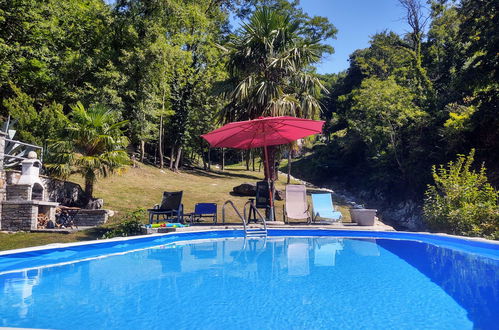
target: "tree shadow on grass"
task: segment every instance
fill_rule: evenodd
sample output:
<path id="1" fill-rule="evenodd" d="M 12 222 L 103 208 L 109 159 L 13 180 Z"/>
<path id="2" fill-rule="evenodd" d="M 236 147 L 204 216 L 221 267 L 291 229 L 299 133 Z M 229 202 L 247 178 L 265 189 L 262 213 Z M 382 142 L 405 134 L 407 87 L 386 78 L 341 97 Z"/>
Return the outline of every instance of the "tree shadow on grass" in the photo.
<path id="1" fill-rule="evenodd" d="M 234 191 L 230 191 L 232 192 L 229 192 L 229 195 L 236 197 L 245 197 L 249 199 L 250 198 L 254 198 L 252 199 L 256 198 L 256 194 L 254 195 L 245 195 L 237 193 L 234 192 Z"/>
<path id="2" fill-rule="evenodd" d="M 243 171 L 239 169 L 231 169 L 227 171 L 222 172 L 220 171 L 210 171 L 210 172 L 199 169 L 194 168 L 187 171 L 190 174 L 207 177 L 212 178 L 222 179 L 225 178 L 240 178 L 259 181 L 263 180 L 257 176 L 239 173 L 235 173 L 233 172 L 239 171 Z"/>

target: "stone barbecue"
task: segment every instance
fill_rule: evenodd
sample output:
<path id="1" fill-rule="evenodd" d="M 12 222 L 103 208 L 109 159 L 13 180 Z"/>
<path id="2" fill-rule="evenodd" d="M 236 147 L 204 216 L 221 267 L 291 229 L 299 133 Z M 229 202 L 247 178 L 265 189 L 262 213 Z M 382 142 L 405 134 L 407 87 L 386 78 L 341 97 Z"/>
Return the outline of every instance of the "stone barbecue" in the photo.
<path id="1" fill-rule="evenodd" d="M 47 201 L 47 194 L 43 184 L 39 176 L 40 169 L 42 164 L 37 158 L 36 153 L 32 151 L 28 155 L 28 159 L 22 160 L 22 173 L 17 183 L 8 184 L 6 187 L 6 200 L 2 201 L 2 213 L 1 230 L 17 231 L 20 230 L 28 231 L 37 229 L 37 225 L 39 220 L 55 222 L 55 211 L 58 203 Z"/>

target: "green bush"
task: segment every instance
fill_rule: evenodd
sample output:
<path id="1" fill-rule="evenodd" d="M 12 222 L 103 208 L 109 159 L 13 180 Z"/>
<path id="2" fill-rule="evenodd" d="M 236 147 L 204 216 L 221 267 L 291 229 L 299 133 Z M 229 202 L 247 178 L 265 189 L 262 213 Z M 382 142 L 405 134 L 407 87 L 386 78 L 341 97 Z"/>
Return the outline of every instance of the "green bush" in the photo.
<path id="1" fill-rule="evenodd" d="M 103 235 L 103 238 L 123 237 L 139 235 L 142 233 L 141 226 L 142 228 L 142 220 L 145 216 L 145 209 L 140 208 L 125 214 L 123 221 L 118 224 L 112 228 Z"/>
<path id="2" fill-rule="evenodd" d="M 425 194 L 424 215 L 427 223 L 432 230 L 441 231 L 453 234 L 469 236 L 477 236 L 495 239 L 499 239 L 499 207 L 498 203 L 499 193 L 487 181 L 486 170 L 483 164 L 478 172 L 471 169 L 474 158 L 474 150 L 467 156 L 459 155 L 457 160 L 449 162 L 447 166 L 433 167 L 432 171 L 435 184 L 429 185 Z"/>

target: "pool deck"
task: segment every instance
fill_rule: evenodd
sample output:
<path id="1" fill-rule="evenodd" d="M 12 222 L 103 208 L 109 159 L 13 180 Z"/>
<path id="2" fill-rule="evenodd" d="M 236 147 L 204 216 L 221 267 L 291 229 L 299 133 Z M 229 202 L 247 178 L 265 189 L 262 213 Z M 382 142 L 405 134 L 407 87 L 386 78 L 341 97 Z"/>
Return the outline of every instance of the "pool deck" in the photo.
<path id="1" fill-rule="evenodd" d="M 374 226 L 361 226 L 356 223 L 315 223 L 311 224 L 301 223 L 297 223 L 285 224 L 284 222 L 277 221 L 273 222 L 267 222 L 267 227 L 270 229 L 324 229 L 334 230 L 377 231 L 395 231 L 394 228 L 379 221 L 375 221 Z M 176 228 L 176 232 L 198 231 L 203 230 L 226 229 L 238 229 L 243 230 L 243 225 L 235 223 L 221 223 L 217 224 L 205 223 L 196 223 L 191 226 L 182 228 Z M 253 224 L 248 225 L 249 228 L 258 228 L 262 227 L 262 224 Z"/>

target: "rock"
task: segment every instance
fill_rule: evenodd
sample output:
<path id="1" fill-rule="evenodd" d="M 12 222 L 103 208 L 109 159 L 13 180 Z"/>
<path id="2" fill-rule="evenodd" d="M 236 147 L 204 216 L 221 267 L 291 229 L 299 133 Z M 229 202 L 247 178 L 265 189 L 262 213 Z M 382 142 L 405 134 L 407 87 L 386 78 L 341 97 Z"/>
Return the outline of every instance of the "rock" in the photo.
<path id="1" fill-rule="evenodd" d="M 70 206 L 83 207 L 88 199 L 88 198 L 82 189 L 80 185 L 71 182 L 59 180 L 51 178 L 41 177 L 42 181 L 47 189 L 47 195 L 50 201 L 54 201 L 66 206 Z"/>
<path id="2" fill-rule="evenodd" d="M 239 186 L 233 187 L 233 192 L 236 194 L 244 196 L 252 196 L 252 197 L 256 196 L 256 184 L 252 183 L 244 183 L 240 185 Z"/>
<path id="3" fill-rule="evenodd" d="M 86 209 L 93 210 L 97 210 L 102 209 L 104 203 L 103 199 L 97 199 L 99 198 L 90 200 L 84 208 Z"/>
<path id="4" fill-rule="evenodd" d="M 254 183 L 244 183 L 240 185 L 239 186 L 233 187 L 233 192 L 238 195 L 244 196 L 255 197 L 256 195 L 256 184 Z M 280 201 L 284 199 L 284 192 L 276 189 L 275 194 L 275 199 Z"/>
<path id="5" fill-rule="evenodd" d="M 422 213 L 421 206 L 416 202 L 409 200 L 400 203 L 394 207 L 384 210 L 384 215 L 386 214 L 387 217 L 398 225 L 406 228 L 413 231 L 419 231 L 426 230 L 426 227 L 423 221 L 422 217 Z"/>

